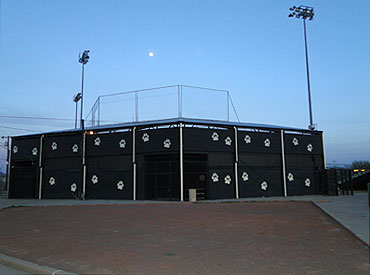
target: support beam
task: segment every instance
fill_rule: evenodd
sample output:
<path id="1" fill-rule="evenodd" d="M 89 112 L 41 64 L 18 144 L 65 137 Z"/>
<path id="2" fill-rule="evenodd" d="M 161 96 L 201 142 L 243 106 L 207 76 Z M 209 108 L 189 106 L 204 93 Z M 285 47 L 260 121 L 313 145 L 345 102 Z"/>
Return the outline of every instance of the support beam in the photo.
<path id="1" fill-rule="evenodd" d="M 184 180 L 183 175 L 184 171 L 183 170 L 183 125 L 184 124 L 180 123 L 180 201 L 183 202 L 184 200 Z"/>
<path id="2" fill-rule="evenodd" d="M 83 132 L 83 145 L 82 158 L 83 176 L 82 182 L 83 186 L 82 195 L 82 199 L 85 200 L 86 198 L 86 132 Z"/>
<path id="3" fill-rule="evenodd" d="M 284 136 L 284 132 L 285 131 L 281 130 L 281 147 L 282 165 L 283 179 L 284 197 L 287 197 L 287 192 L 286 177 L 286 173 L 285 156 L 285 151 Z"/>
<path id="4" fill-rule="evenodd" d="M 43 146 L 43 142 L 44 136 L 43 134 L 40 138 L 40 142 L 39 157 L 39 193 L 38 198 L 41 199 L 42 199 L 42 189 L 43 171 L 42 162 Z"/>
<path id="5" fill-rule="evenodd" d="M 322 145 L 323 161 L 323 165 L 324 165 L 323 169 L 326 169 L 326 157 L 325 148 L 324 137 L 324 133 L 321 134 L 322 140 Z"/>
<path id="6" fill-rule="evenodd" d="M 236 127 L 234 125 L 234 135 L 235 153 L 235 159 L 234 168 L 235 186 L 235 195 L 236 199 L 239 199 L 239 193 L 238 176 L 238 131 Z"/>
<path id="7" fill-rule="evenodd" d="M 132 158 L 133 164 L 133 200 L 136 200 L 136 127 L 134 127 L 132 131 L 132 140 L 133 154 L 132 152 L 133 160 Z"/>

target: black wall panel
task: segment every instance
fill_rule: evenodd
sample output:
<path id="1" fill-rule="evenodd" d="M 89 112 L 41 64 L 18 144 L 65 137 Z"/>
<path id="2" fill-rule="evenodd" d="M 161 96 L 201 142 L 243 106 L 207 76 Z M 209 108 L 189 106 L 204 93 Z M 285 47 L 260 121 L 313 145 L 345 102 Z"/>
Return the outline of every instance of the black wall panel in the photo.
<path id="1" fill-rule="evenodd" d="M 184 151 L 201 151 L 208 152 L 206 151 L 227 152 L 233 152 L 235 147 L 234 138 L 234 130 L 214 129 L 195 128 L 191 128 L 185 127 L 183 132 L 184 136 Z"/>
<path id="2" fill-rule="evenodd" d="M 65 171 L 59 170 L 55 171 L 51 170 L 45 170 L 43 174 L 42 197 L 44 199 L 75 199 L 79 197 L 82 192 L 82 175 L 81 171 Z"/>
<path id="3" fill-rule="evenodd" d="M 246 153 L 242 153 L 240 154 L 239 155 L 239 165 L 243 166 L 258 167 L 281 167 L 282 163 L 282 156 L 279 154 L 264 154 L 252 153 L 248 154 Z"/>
<path id="4" fill-rule="evenodd" d="M 303 195 L 309 195 L 316 194 L 317 192 L 316 180 L 315 176 L 314 169 L 304 168 L 290 168 L 292 169 L 287 169 L 287 174 L 286 172 L 287 177 L 286 181 L 287 187 L 287 192 L 288 196 Z"/>
<path id="5" fill-rule="evenodd" d="M 96 172 L 90 171 L 87 173 L 86 186 L 87 199 L 133 199 L 132 178 L 132 171 L 116 171 L 112 172 L 108 171 L 104 171 Z"/>
<path id="6" fill-rule="evenodd" d="M 113 155 L 111 156 L 105 156 L 89 157 L 87 160 L 87 169 L 86 188 L 87 198 L 94 199 L 133 199 L 132 190 L 132 159 L 130 155 Z"/>
<path id="7" fill-rule="evenodd" d="M 109 155 L 113 155 L 132 154 L 132 132 L 130 131 L 128 132 L 121 132 L 117 133 L 101 134 L 87 135 L 86 140 L 86 156 Z"/>
<path id="8" fill-rule="evenodd" d="M 67 158 L 65 157 L 61 157 L 59 158 L 47 158 L 43 160 L 43 166 L 44 170 L 62 171 L 66 171 L 67 173 L 67 170 L 72 171 L 81 171 L 82 167 L 82 159 L 79 157 L 71 157 Z"/>
<path id="9" fill-rule="evenodd" d="M 322 139 L 321 135 L 310 135 L 288 134 L 284 134 L 284 138 L 285 152 L 287 154 L 317 154 L 322 155 L 323 151 L 322 150 Z"/>
<path id="10" fill-rule="evenodd" d="M 159 153 L 172 152 L 179 152 L 179 128 L 162 128 L 160 129 L 154 129 L 140 130 L 136 131 L 136 151 L 138 154 L 143 153 L 151 153 L 155 152 Z"/>
<path id="11" fill-rule="evenodd" d="M 146 174 L 145 160 L 145 156 L 143 155 L 137 155 L 136 158 L 137 175 L 136 176 L 136 196 L 138 200 L 145 200 L 146 196 L 145 184 L 146 178 L 145 174 Z"/>
<path id="12" fill-rule="evenodd" d="M 234 155 L 233 153 L 221 152 L 212 152 L 208 153 L 208 164 L 210 168 L 220 168 L 233 169 L 234 165 Z"/>
<path id="13" fill-rule="evenodd" d="M 28 199 L 34 199 L 38 198 L 39 186 L 39 169 L 35 162 L 31 160 L 27 161 L 20 161 L 12 162 L 11 168 L 10 179 L 9 194 L 9 198 Z"/>
<path id="14" fill-rule="evenodd" d="M 208 199 L 230 199 L 235 198 L 235 184 L 234 173 L 233 169 L 211 168 L 209 168 L 208 179 Z"/>
<path id="15" fill-rule="evenodd" d="M 11 159 L 14 160 L 20 160 L 37 159 L 39 158 L 40 146 L 40 137 L 34 137 L 30 138 L 12 138 L 11 154 Z"/>
<path id="16" fill-rule="evenodd" d="M 244 131 L 238 130 L 238 151 L 242 153 L 243 152 L 268 153 L 281 153 L 281 136 L 280 132 L 271 133 Z"/>
<path id="17" fill-rule="evenodd" d="M 83 148 L 82 147 L 82 143 L 83 137 L 82 132 L 78 134 L 68 135 L 50 135 L 44 137 L 43 152 L 43 156 L 46 158 L 69 157 L 81 157 Z"/>
<path id="18" fill-rule="evenodd" d="M 239 194 L 240 198 L 252 197 L 256 197 L 283 196 L 284 194 L 283 190 L 282 173 L 280 168 L 276 167 L 260 167 L 242 166 L 238 166 L 239 182 L 238 180 L 239 190 Z"/>

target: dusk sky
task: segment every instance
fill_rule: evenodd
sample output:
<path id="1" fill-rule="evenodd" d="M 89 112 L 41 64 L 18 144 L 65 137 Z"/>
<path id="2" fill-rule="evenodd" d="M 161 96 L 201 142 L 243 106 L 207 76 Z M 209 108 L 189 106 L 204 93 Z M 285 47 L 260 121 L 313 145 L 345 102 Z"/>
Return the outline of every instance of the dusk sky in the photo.
<path id="1" fill-rule="evenodd" d="M 81 65 L 78 61 L 78 54 L 86 49 L 90 49 L 90 60 L 85 69 L 85 91 L 84 118 L 99 95 L 163 86 L 182 84 L 229 90 L 241 122 L 270 124 L 307 129 L 309 123 L 306 74 L 302 20 L 288 18 L 289 8 L 294 5 L 305 5 L 315 7 L 315 19 L 307 22 L 308 46 L 314 123 L 324 132 L 327 163 L 350 163 L 354 160 L 370 160 L 370 32 L 370 0 L 290 1 L 286 0 L 192 1 L 90 0 L 39 0 L 1 0 L 0 75 L 0 136 L 17 135 L 61 129 L 74 128 L 75 105 L 71 97 L 81 89 Z M 199 95 L 193 90 L 190 97 L 194 102 L 188 104 L 187 115 L 191 116 L 193 110 L 207 110 L 222 119 L 225 115 L 220 94 Z M 148 96 L 146 105 L 141 106 L 141 118 L 159 117 L 158 110 L 173 112 L 173 97 L 152 100 Z M 116 101 L 113 109 L 107 101 L 106 109 L 114 112 L 117 121 L 133 119 L 134 113 L 122 115 L 128 110 L 128 101 Z M 5 149 L 0 146 L 0 170 L 4 169 Z M 55 120 L 20 118 L 13 117 L 57 118 L 66 120 Z"/>

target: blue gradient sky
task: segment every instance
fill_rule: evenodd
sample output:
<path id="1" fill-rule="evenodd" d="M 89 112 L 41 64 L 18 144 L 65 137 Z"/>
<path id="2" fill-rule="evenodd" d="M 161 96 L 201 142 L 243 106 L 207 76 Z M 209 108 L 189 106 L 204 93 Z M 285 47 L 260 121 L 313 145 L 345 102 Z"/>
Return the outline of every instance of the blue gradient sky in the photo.
<path id="1" fill-rule="evenodd" d="M 354 160 L 369 160 L 370 142 L 369 102 L 370 98 L 370 16 L 370 0 L 284 1 L 247 1 L 174 1 L 115 1 L 69 0 L 63 1 L 1 0 L 0 115 L 48 117 L 67 118 L 71 121 L 46 121 L 13 119 L 0 117 L 0 126 L 43 131 L 47 130 L 73 128 L 74 108 L 72 97 L 81 87 L 81 67 L 77 60 L 78 53 L 89 48 L 91 58 L 86 67 L 85 110 L 89 110 L 99 95 L 108 93 L 177 84 L 185 84 L 225 89 L 230 91 L 241 121 L 308 128 L 308 109 L 302 20 L 288 18 L 289 7 L 302 4 L 314 7 L 316 13 L 314 21 L 308 22 L 308 36 L 314 123 L 325 132 L 327 162 L 348 163 Z M 17 135 L 28 132 L 0 127 L 0 135 Z M 206 106 L 218 105 L 211 96 L 208 101 L 201 101 Z M 4 158 L 5 149 L 0 148 L 0 158 Z M 155 57 L 148 57 L 148 51 L 154 51 Z"/>

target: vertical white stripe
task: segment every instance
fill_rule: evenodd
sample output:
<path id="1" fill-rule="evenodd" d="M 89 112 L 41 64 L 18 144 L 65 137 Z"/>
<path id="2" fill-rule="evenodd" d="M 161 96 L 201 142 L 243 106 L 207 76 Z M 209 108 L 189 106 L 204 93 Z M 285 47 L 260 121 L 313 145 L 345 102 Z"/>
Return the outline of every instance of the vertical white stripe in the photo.
<path id="1" fill-rule="evenodd" d="M 234 135 L 235 153 L 235 159 L 234 168 L 235 186 L 235 193 L 236 199 L 239 199 L 239 195 L 238 178 L 238 132 L 236 127 L 234 125 Z"/>
<path id="2" fill-rule="evenodd" d="M 184 124 L 180 123 L 180 201 L 184 202 L 184 187 L 183 170 L 183 125 Z"/>
<path id="3" fill-rule="evenodd" d="M 134 127 L 132 133 L 132 139 L 133 153 L 132 159 L 133 157 L 133 200 L 136 200 L 136 127 Z"/>
<path id="4" fill-rule="evenodd" d="M 281 130 L 281 147 L 282 165 L 283 179 L 284 193 L 284 197 L 287 197 L 287 193 L 286 176 L 286 172 L 285 157 L 285 153 L 284 136 L 284 132 L 285 131 Z"/>
<path id="5" fill-rule="evenodd" d="M 85 159 L 86 151 L 86 132 L 84 132 L 83 135 L 83 149 L 82 156 L 83 174 L 83 198 L 85 201 L 86 197 L 86 163 Z"/>
<path id="6" fill-rule="evenodd" d="M 322 145 L 323 157 L 323 161 L 324 167 L 322 168 L 326 169 L 326 157 L 325 148 L 324 137 L 324 133 L 322 133 Z"/>
<path id="7" fill-rule="evenodd" d="M 42 163 L 43 145 L 43 140 L 44 136 L 43 134 L 40 138 L 40 142 L 39 159 L 39 194 L 38 198 L 41 199 L 42 199 L 42 186 L 43 170 Z"/>

